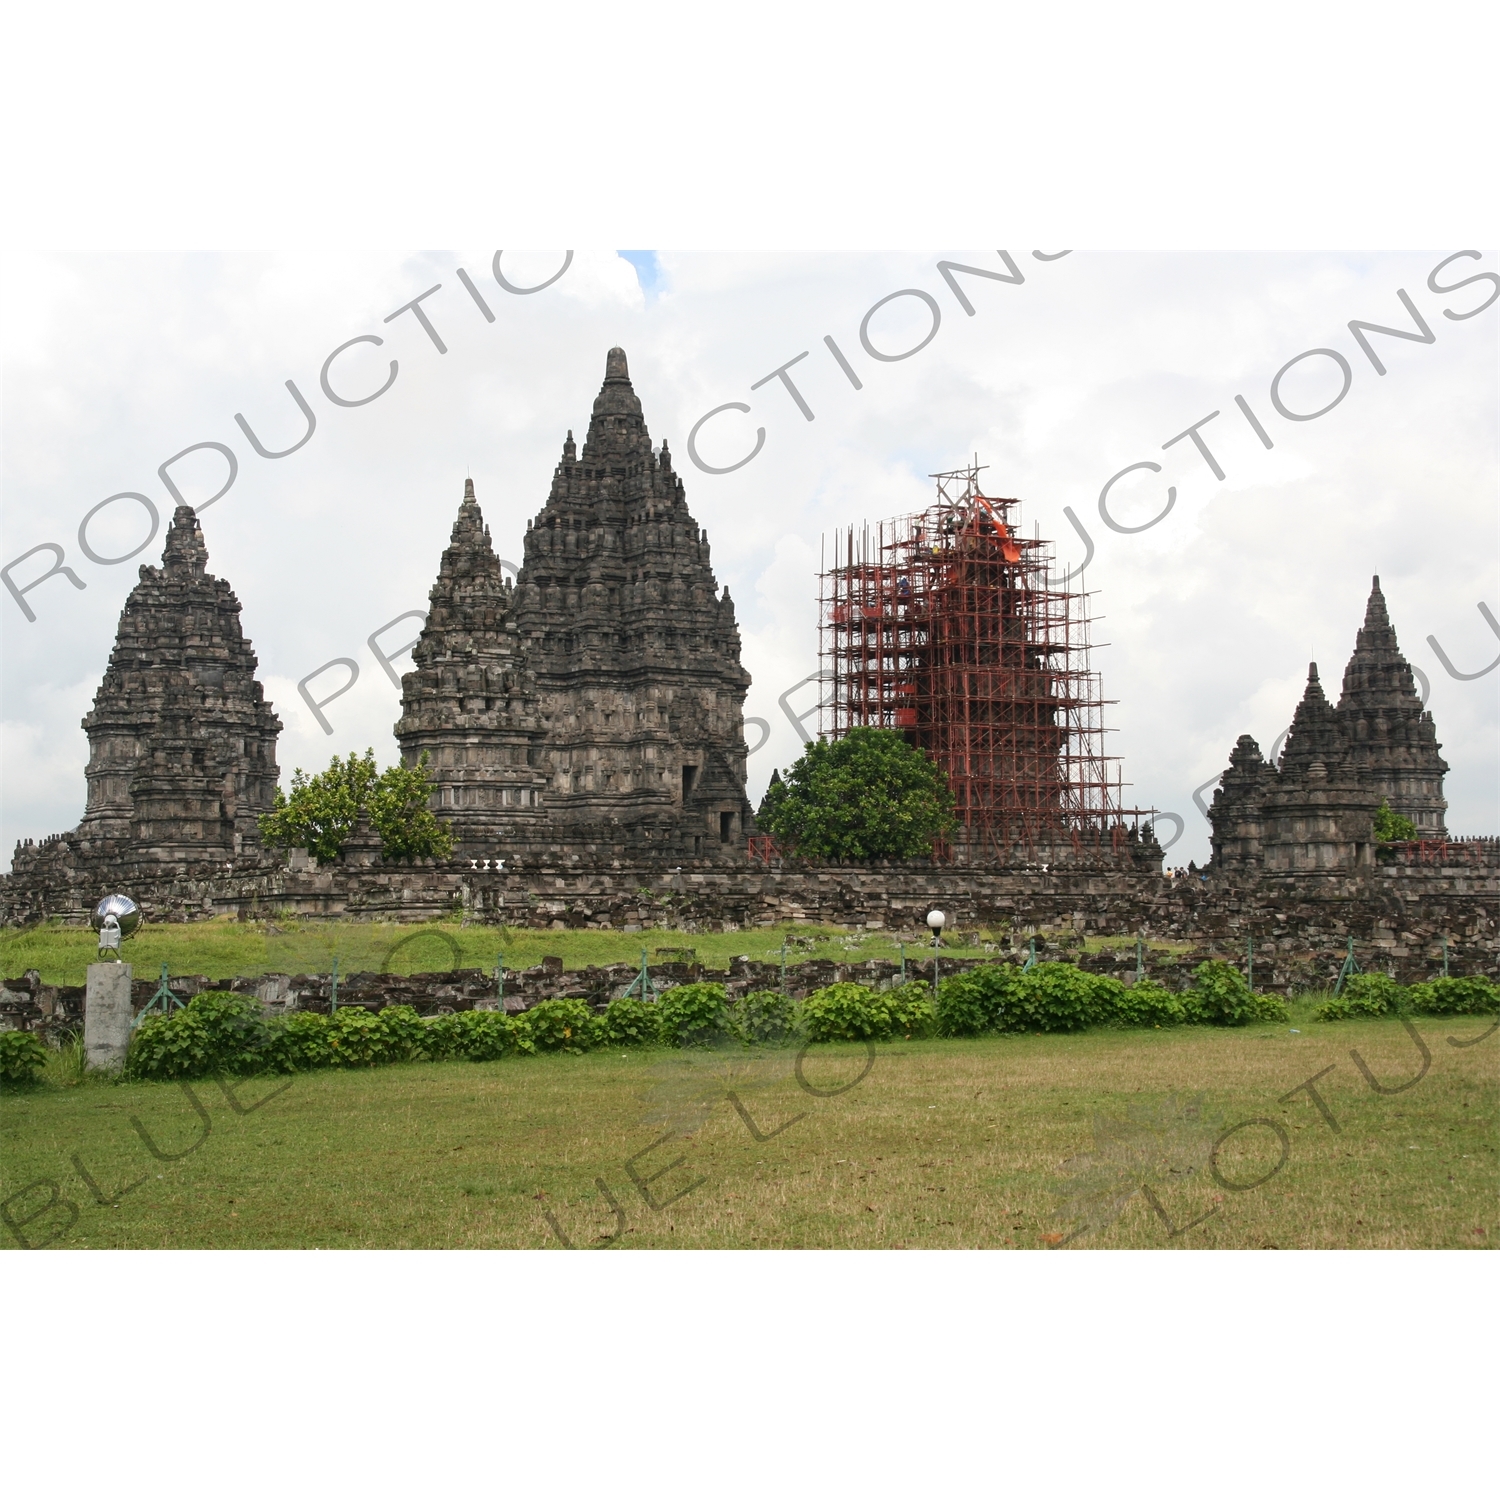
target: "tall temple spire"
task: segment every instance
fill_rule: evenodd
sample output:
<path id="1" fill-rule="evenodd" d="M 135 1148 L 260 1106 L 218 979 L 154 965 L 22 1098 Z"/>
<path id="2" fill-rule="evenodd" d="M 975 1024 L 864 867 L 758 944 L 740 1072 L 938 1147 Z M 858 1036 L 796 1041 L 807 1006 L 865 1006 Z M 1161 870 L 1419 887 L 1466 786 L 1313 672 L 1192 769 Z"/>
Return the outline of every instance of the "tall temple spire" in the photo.
<path id="1" fill-rule="evenodd" d="M 610 348 L 582 450 L 575 451 L 570 430 L 545 506 L 528 527 L 516 590 L 516 616 L 541 692 L 553 778 L 548 800 L 563 818 L 578 824 L 630 825 L 641 842 L 679 857 L 740 847 L 751 818 L 745 797 L 743 705 L 750 678 L 740 664 L 740 640 L 731 601 L 720 600 L 707 537 L 689 512 L 682 480 L 673 472 L 666 444 L 655 454 L 623 348 Z"/>
<path id="2" fill-rule="evenodd" d="M 163 567 L 169 577 L 203 577 L 206 571 L 208 555 L 202 531 L 193 508 L 185 503 L 176 508 L 165 543 L 163 555 Z"/>
<path id="3" fill-rule="evenodd" d="M 1445 836 L 1445 802 L 1441 785 L 1447 765 L 1441 759 L 1432 716 L 1424 711 L 1412 668 L 1401 652 L 1378 575 L 1373 578 L 1364 620 L 1344 673 L 1337 714 L 1349 742 L 1354 765 L 1362 782 L 1397 812 L 1411 819 L 1424 837 Z"/>
<path id="4" fill-rule="evenodd" d="M 1296 709 L 1278 767 L 1261 769 L 1259 753 L 1249 736 L 1240 737 L 1210 811 L 1215 869 L 1227 872 L 1369 868 L 1375 859 L 1374 817 L 1382 802 L 1414 823 L 1420 838 L 1446 838 L 1442 781 L 1447 765 L 1439 758 L 1433 720 L 1417 695 L 1414 671 L 1401 655 L 1379 580 L 1376 575 L 1336 707 L 1328 703 L 1315 663 L 1310 664 L 1305 692 Z"/>
<path id="5" fill-rule="evenodd" d="M 239 602 L 228 583 L 207 573 L 208 553 L 199 521 L 191 506 L 180 505 L 174 513 L 159 567 L 145 566 L 121 613 L 114 649 L 90 713 L 82 721 L 90 742 L 87 807 L 78 834 L 89 841 L 128 839 L 138 852 L 165 859 L 242 853 L 259 843 L 258 816 L 271 810 L 277 780 L 276 743 L 281 726 L 256 677 L 258 660 L 242 632 Z"/>
<path id="6" fill-rule="evenodd" d="M 650 459 L 650 438 L 643 419 L 641 404 L 630 381 L 625 351 L 616 347 L 608 351 L 604 380 L 594 404 L 582 454 L 584 465 L 631 460 L 638 462 Z"/>
<path id="7" fill-rule="evenodd" d="M 425 750 L 429 756 L 428 773 L 435 786 L 431 809 L 452 823 L 462 852 L 495 854 L 494 842 L 541 820 L 545 777 L 530 765 L 540 733 L 534 677 L 527 666 L 512 614 L 513 592 L 495 552 L 470 478 L 465 481 L 464 492 L 429 600 L 427 619 L 412 653 L 415 668 L 402 678 L 402 717 L 394 727 L 405 764 L 414 765 Z"/>
<path id="8" fill-rule="evenodd" d="M 1296 709 L 1280 760 L 1281 771 L 1303 770 L 1315 763 L 1326 764 L 1340 760 L 1343 750 L 1343 732 L 1322 688 L 1316 661 L 1309 664 L 1307 682 L 1303 697 Z"/>

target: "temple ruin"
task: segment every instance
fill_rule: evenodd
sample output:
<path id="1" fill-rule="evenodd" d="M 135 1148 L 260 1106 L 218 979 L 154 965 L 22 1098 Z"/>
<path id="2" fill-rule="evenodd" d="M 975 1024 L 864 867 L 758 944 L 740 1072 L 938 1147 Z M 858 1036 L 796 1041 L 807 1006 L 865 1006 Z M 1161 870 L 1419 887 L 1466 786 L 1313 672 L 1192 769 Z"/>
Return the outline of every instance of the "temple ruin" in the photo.
<path id="1" fill-rule="evenodd" d="M 17 847 L 12 880 L 22 879 L 42 859 L 95 871 L 219 867 L 259 847 L 258 816 L 271 810 L 279 776 L 275 743 L 282 727 L 257 680 L 257 658 L 242 633 L 239 602 L 229 584 L 207 572 L 208 552 L 194 511 L 184 504 L 174 511 L 160 567 L 143 566 L 121 612 L 115 645 L 91 710 L 81 722 L 89 741 L 86 808 L 77 830 L 52 840 Z"/>
<path id="2" fill-rule="evenodd" d="M 470 480 L 466 480 L 464 496 L 430 594 L 426 621 L 412 653 L 415 667 L 402 678 L 402 716 L 393 727 L 405 764 L 414 765 L 425 752 L 434 789 L 431 806 L 454 829 L 457 849 L 490 852 L 520 834 L 533 834 L 545 821 L 546 777 L 540 752 L 544 733 L 535 678 L 521 643 L 514 614 L 514 588 L 503 575 Z"/>
<path id="3" fill-rule="evenodd" d="M 403 691 L 403 716 L 394 729 L 408 765 L 426 750 L 436 789 L 432 809 L 452 821 L 463 854 L 519 856 L 607 850 L 660 859 L 742 859 L 752 814 L 745 796 L 744 700 L 751 680 L 740 663 L 740 640 L 729 590 L 718 591 L 707 538 L 690 513 L 666 443 L 654 451 L 622 349 L 613 348 L 580 455 L 569 431 L 546 504 L 526 530 L 523 563 L 513 588 L 505 582 L 469 480 Z"/>
<path id="4" fill-rule="evenodd" d="M 1060 923 L 1076 934 L 1132 931 L 1288 952 L 1360 931 L 1413 965 L 1441 952 L 1493 964 L 1500 842 L 1446 837 L 1441 750 L 1375 584 L 1337 704 L 1328 703 L 1314 667 L 1279 761 L 1269 763 L 1248 734 L 1237 742 L 1212 807 L 1213 863 L 1191 880 L 1170 878 L 1145 818 L 1123 805 L 1119 774 L 1102 750 L 1102 693 L 1089 665 L 1086 596 L 1051 576 L 1046 543 L 1023 537 L 1011 502 L 982 496 L 974 469 L 954 471 L 935 511 L 841 543 L 824 578 L 820 626 L 826 674 L 825 731 L 871 723 L 901 730 L 936 757 L 956 784 L 966 836 L 930 859 L 822 867 L 783 859 L 756 837 L 745 790 L 744 672 L 733 603 L 719 585 L 666 444 L 653 448 L 621 349 L 611 350 L 581 453 L 569 433 L 513 584 L 495 554 L 472 481 L 466 483 L 403 688 L 396 740 L 408 765 L 427 755 L 435 810 L 458 835 L 451 858 L 387 862 L 365 823 L 332 865 L 261 846 L 257 819 L 273 807 L 279 721 L 264 698 L 232 588 L 209 573 L 202 531 L 190 507 L 177 508 L 160 567 L 145 567 L 124 606 L 110 663 L 84 727 L 89 739 L 86 812 L 75 831 L 20 845 L 0 888 L 0 921 L 82 920 L 105 891 L 127 890 L 153 921 L 271 912 L 406 921 L 452 916 L 526 926 L 740 928 L 793 920 L 918 930 L 935 900 L 956 923 L 1022 932 Z M 1417 840 L 1377 845 L 1372 820 L 1382 800 L 1417 824 Z"/>
<path id="5" fill-rule="evenodd" d="M 1278 764 L 1268 762 L 1250 735 L 1240 736 L 1210 810 L 1213 855 L 1211 867 L 1219 875 L 1252 878 L 1261 871 L 1368 869 L 1375 863 L 1374 815 L 1383 802 L 1415 825 L 1419 840 L 1447 840 L 1443 778 L 1448 767 L 1440 757 L 1434 721 L 1417 694 L 1412 669 L 1400 652 L 1377 575 L 1336 706 L 1329 704 L 1313 662 Z"/>

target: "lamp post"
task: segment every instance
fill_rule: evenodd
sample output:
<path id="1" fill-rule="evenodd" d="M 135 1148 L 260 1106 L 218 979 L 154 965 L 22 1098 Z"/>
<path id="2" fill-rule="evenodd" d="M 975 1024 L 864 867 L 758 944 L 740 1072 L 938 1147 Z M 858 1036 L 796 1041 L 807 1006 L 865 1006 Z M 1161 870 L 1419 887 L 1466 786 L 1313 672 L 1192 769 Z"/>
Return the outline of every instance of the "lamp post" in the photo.
<path id="1" fill-rule="evenodd" d="M 939 977 L 939 953 L 940 935 L 946 920 L 945 915 L 941 910 L 934 909 L 927 914 L 927 924 L 933 933 L 934 941 L 934 961 L 933 990 L 934 1004 L 937 1000 Z"/>

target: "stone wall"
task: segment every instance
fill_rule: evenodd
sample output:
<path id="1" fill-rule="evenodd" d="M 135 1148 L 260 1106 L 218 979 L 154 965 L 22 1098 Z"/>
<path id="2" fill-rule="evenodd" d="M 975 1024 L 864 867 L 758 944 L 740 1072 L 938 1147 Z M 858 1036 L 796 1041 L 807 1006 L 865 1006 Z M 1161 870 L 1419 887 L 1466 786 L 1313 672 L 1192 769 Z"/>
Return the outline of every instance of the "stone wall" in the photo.
<path id="1" fill-rule="evenodd" d="M 755 930 L 793 921 L 904 935 L 918 948 L 928 942 L 924 915 L 935 905 L 946 912 L 952 929 L 983 935 L 1001 951 L 1019 946 L 1035 931 L 1072 936 L 1132 936 L 1192 944 L 1198 951 L 1239 958 L 1252 940 L 1267 983 L 1312 981 L 1341 959 L 1350 937 L 1407 977 L 1426 977 L 1448 941 L 1450 963 L 1464 972 L 1496 973 L 1500 962 L 1500 842 L 1477 840 L 1393 850 L 1391 862 L 1369 872 L 1282 873 L 1242 886 L 1224 880 L 1137 873 L 1111 868 L 983 871 L 923 861 L 856 866 L 746 865 L 733 869 L 705 863 L 667 871 L 617 862 L 607 868 L 483 869 L 471 861 L 299 869 L 266 860 L 187 868 L 152 883 L 133 883 L 122 866 L 118 886 L 140 900 L 149 921 L 186 921 L 224 915 L 413 922 L 451 916 L 497 927 L 610 930 L 647 933 L 745 931 L 751 953 Z M 53 915 L 81 925 L 103 889 L 81 874 L 48 892 L 46 909 L 6 910 L 7 921 Z"/>
<path id="2" fill-rule="evenodd" d="M 852 981 L 883 989 L 902 981 L 903 970 L 895 960 L 797 960 L 794 949 L 784 973 L 779 963 L 744 955 L 718 971 L 697 962 L 691 949 L 670 948 L 674 961 L 648 963 L 648 974 L 657 992 L 685 983 L 719 982 L 733 1000 L 753 990 L 782 988 L 799 999 L 830 983 Z M 388 1005 L 408 1004 L 424 1017 L 470 1009 L 500 1009 L 499 987 L 493 970 L 459 969 L 413 976 L 357 972 L 339 977 L 338 1007 L 378 1010 Z M 621 964 L 566 970 L 555 956 L 527 970 L 504 970 L 504 1009 L 517 1013 L 549 998 L 581 998 L 598 1009 L 638 984 L 639 965 Z M 0 988 L 0 1029 L 33 1030 L 56 1046 L 83 1027 L 84 987 L 47 986 L 32 971 Z M 226 981 L 183 974 L 170 978 L 170 987 L 183 1000 L 211 991 L 254 994 L 268 1015 L 304 1010 L 328 1013 L 333 999 L 332 975 L 255 975 Z M 1345 956 L 1343 944 L 1290 938 L 1255 941 L 1254 979 L 1257 990 L 1286 992 L 1333 983 Z M 1139 957 L 1143 975 L 1174 990 L 1187 986 L 1198 963 L 1220 957 L 1243 969 L 1248 955 L 1238 936 L 1226 942 L 1205 940 L 1186 950 L 1143 944 Z M 1392 973 L 1402 984 L 1430 978 L 1441 972 L 1442 948 L 1432 936 L 1400 942 L 1391 938 L 1361 945 L 1357 954 L 1362 970 Z M 1113 975 L 1129 985 L 1136 977 L 1137 952 L 1133 945 L 1084 953 L 1081 934 L 1066 932 L 1034 938 L 1037 961 L 1068 961 L 1089 972 Z M 941 978 L 991 962 L 1023 962 L 1034 940 L 1017 933 L 986 945 L 994 951 L 984 958 L 939 958 Z M 1462 936 L 1449 943 L 1448 962 L 1452 974 L 1496 974 L 1494 944 Z M 932 949 L 914 947 L 903 968 L 906 981 L 932 982 Z M 132 981 L 132 1006 L 138 1015 L 156 994 L 158 979 Z M 747 934 L 747 947 L 757 951 L 753 934 Z"/>

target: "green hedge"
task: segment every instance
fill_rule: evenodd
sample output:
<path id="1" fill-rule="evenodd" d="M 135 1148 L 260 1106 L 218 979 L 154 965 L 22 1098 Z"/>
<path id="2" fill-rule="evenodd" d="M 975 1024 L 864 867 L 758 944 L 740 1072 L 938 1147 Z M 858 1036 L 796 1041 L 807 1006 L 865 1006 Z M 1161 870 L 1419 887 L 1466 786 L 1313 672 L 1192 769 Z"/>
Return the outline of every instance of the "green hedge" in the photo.
<path id="1" fill-rule="evenodd" d="M 803 1004 L 801 1018 L 807 1042 L 882 1040 L 930 1035 L 936 1028 L 937 1019 L 929 986 L 915 982 L 879 992 L 862 985 L 844 982 L 825 987 L 811 994 Z"/>
<path id="2" fill-rule="evenodd" d="M 679 986 L 666 990 L 656 1002 L 659 1021 L 659 1039 L 664 1045 L 676 1048 L 714 1045 L 732 1036 L 726 988 L 722 984 L 698 983 Z"/>
<path id="3" fill-rule="evenodd" d="M 193 997 L 185 1007 L 165 1015 L 150 1015 L 140 1022 L 132 1036 L 124 1069 L 128 1078 L 165 1081 L 196 1078 L 215 1073 L 238 1076 L 267 1071 L 286 1071 L 279 1064 L 273 1030 L 254 998 L 222 992 L 208 992 Z"/>
<path id="4" fill-rule="evenodd" d="M 595 1021 L 594 1037 L 597 1045 L 622 1048 L 631 1047 L 639 1049 L 655 1045 L 658 1038 L 659 1015 L 657 1006 L 633 996 L 624 996 L 611 1001 L 604 1012 Z"/>
<path id="5" fill-rule="evenodd" d="M 912 983 L 882 991 L 849 982 L 825 986 L 799 1004 L 774 991 L 756 991 L 731 1004 L 722 984 L 690 984 L 669 989 L 653 1002 L 624 996 L 596 1014 L 583 999 L 549 999 L 514 1017 L 493 1011 L 460 1012 L 422 1020 L 410 1006 L 392 1006 L 373 1013 L 352 1005 L 330 1015 L 303 1012 L 267 1020 L 252 998 L 215 991 L 196 996 L 183 1010 L 143 1021 L 132 1040 L 126 1070 L 130 1078 L 161 1080 L 268 1072 L 288 1073 L 326 1067 L 373 1067 L 420 1059 L 485 1061 L 549 1051 L 577 1054 L 594 1047 L 648 1048 L 892 1040 L 930 1035 L 961 1037 L 1010 1032 L 1075 1032 L 1091 1026 L 1158 1028 L 1191 1024 L 1233 1026 L 1286 1022 L 1288 1011 L 1280 998 L 1254 993 L 1234 965 L 1213 959 L 1198 966 L 1187 989 L 1175 993 L 1148 979 L 1132 986 L 1062 963 L 984 965 L 942 981 L 935 999 L 928 984 Z M 1361 975 L 1317 1012 L 1324 1020 L 1408 1010 L 1432 1014 L 1482 1014 L 1500 1010 L 1500 989 L 1484 978 L 1441 979 L 1403 989 L 1383 975 Z M 0 1078 L 33 1077 L 46 1062 L 39 1042 L 23 1033 L 0 1034 Z"/>
<path id="6" fill-rule="evenodd" d="M 735 1036 L 747 1045 L 783 1042 L 800 1033 L 800 1008 L 796 1002 L 778 991 L 757 991 L 748 993 L 737 1001 L 731 1009 L 730 1020 Z"/>
<path id="7" fill-rule="evenodd" d="M 1217 960 L 1198 965 L 1190 989 L 1177 994 L 1148 979 L 1129 987 L 1111 976 L 1092 975 L 1068 963 L 1044 962 L 1025 971 L 1014 965 L 987 965 L 947 979 L 941 983 L 935 1011 L 938 1033 L 947 1036 L 971 1036 L 994 1032 L 1071 1032 L 1098 1025 L 1153 1028 L 1192 1024 L 1231 1026 L 1287 1021 L 1287 1008 L 1280 998 L 1253 993 L 1237 968 Z"/>
<path id="8" fill-rule="evenodd" d="M 1358 974 L 1350 977 L 1337 997 L 1331 997 L 1320 1005 L 1314 1013 L 1319 1020 L 1331 1021 L 1409 1012 L 1436 1015 L 1488 1014 L 1500 1011 L 1500 988 L 1489 980 L 1479 976 L 1441 978 L 1404 987 L 1388 976 L 1380 974 Z"/>
<path id="9" fill-rule="evenodd" d="M 25 1085 L 34 1083 L 46 1066 L 47 1048 L 39 1037 L 29 1032 L 11 1030 L 0 1032 L 0 1083 Z"/>
<path id="10" fill-rule="evenodd" d="M 1200 964 L 1194 972 L 1193 982 L 1184 996 L 1186 1019 L 1191 1023 L 1231 1026 L 1241 1026 L 1253 1023 L 1282 1023 L 1290 1018 L 1285 1002 L 1277 997 L 1253 992 L 1237 968 L 1221 960 L 1211 960 Z"/>
<path id="11" fill-rule="evenodd" d="M 497 1011 L 480 1011 L 474 1010 L 441 1015 L 425 1023 L 424 1051 L 433 1060 L 492 1061 L 514 1053 L 530 1053 L 536 1050 L 523 1017 L 512 1017 Z"/>

